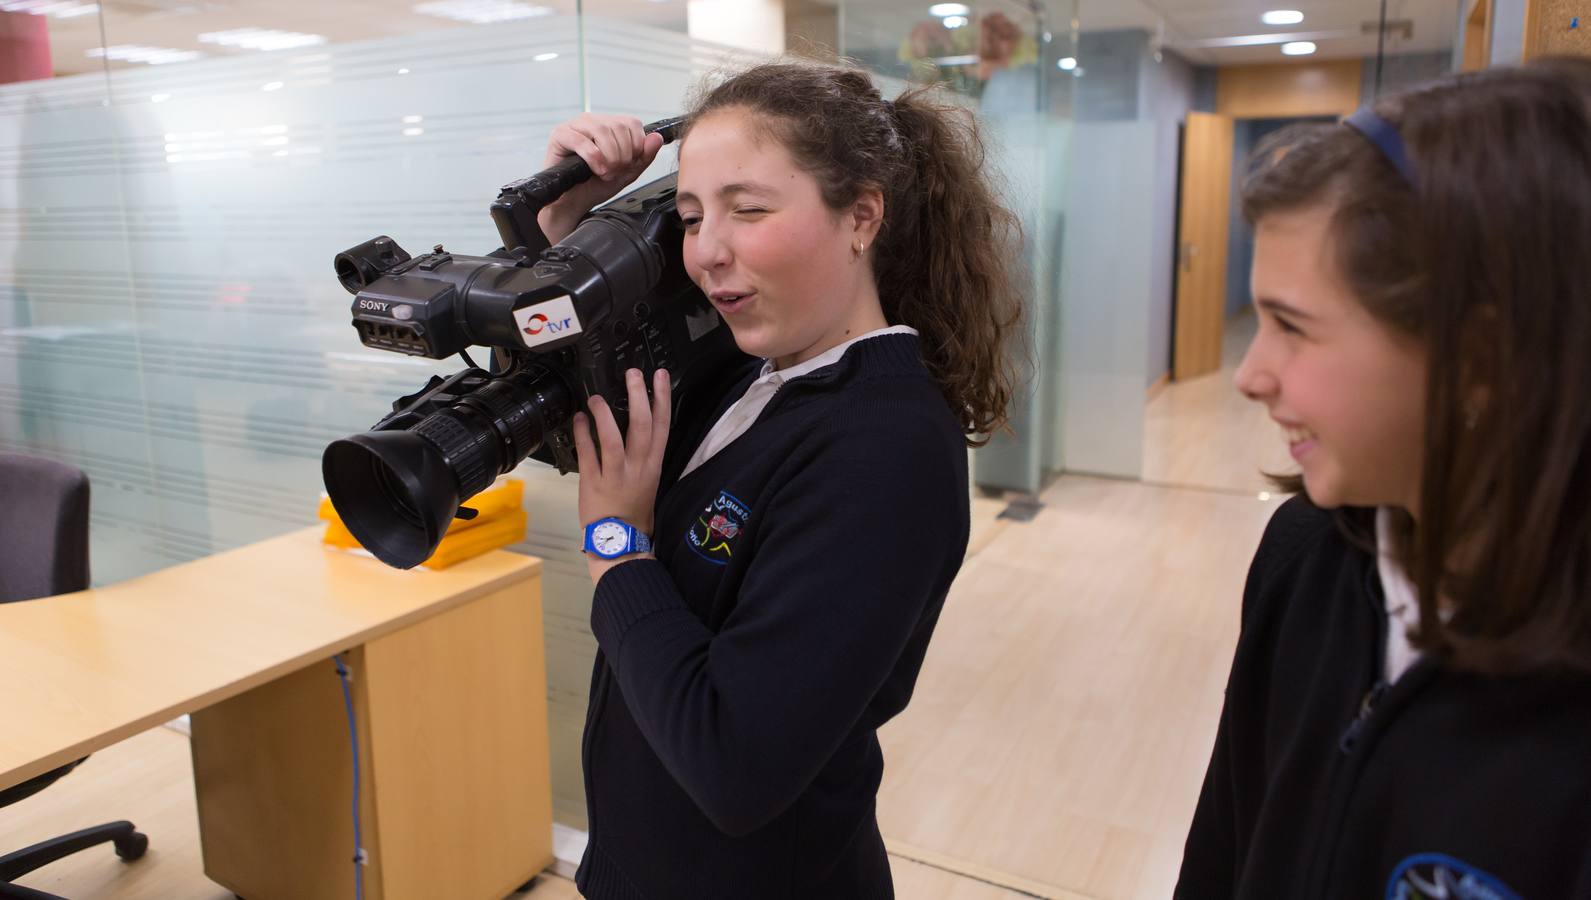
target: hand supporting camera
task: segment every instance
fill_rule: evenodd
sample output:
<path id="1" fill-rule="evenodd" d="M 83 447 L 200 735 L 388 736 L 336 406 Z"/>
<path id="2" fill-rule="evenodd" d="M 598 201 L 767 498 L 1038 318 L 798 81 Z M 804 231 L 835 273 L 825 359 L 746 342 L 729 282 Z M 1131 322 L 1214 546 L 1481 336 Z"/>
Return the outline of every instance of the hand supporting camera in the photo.
<path id="1" fill-rule="evenodd" d="M 555 244 L 571 233 L 584 215 L 594 207 L 610 199 L 632 182 L 651 164 L 665 142 L 661 135 L 644 133 L 641 121 L 633 117 L 585 113 L 556 127 L 551 135 L 544 160 L 544 167 L 550 167 L 570 156 L 577 155 L 592 169 L 593 177 L 571 189 L 539 213 L 537 221 L 548 241 Z"/>
<path id="2" fill-rule="evenodd" d="M 612 410 L 599 394 L 591 396 L 588 413 L 575 414 L 573 434 L 579 462 L 578 510 L 582 526 L 609 517 L 621 519 L 650 537 L 653 529 L 653 512 L 671 420 L 670 386 L 666 371 L 659 370 L 652 381 L 653 398 L 649 401 L 643 375 L 634 368 L 626 373 L 629 413 L 628 433 L 622 437 Z M 587 554 L 588 568 L 594 584 L 609 569 L 635 558 L 653 558 L 650 552 L 610 560 Z"/>

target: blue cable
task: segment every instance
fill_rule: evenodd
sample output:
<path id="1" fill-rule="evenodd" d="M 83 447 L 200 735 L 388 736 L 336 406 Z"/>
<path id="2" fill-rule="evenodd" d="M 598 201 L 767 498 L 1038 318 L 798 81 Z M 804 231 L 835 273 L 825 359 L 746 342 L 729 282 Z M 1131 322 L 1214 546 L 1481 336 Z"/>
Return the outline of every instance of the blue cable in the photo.
<path id="1" fill-rule="evenodd" d="M 362 900 L 362 872 L 367 858 L 362 846 L 360 818 L 360 771 L 357 732 L 351 696 L 350 672 L 339 654 L 333 656 L 337 672 L 341 680 L 349 729 L 352 758 L 353 783 L 352 812 L 354 834 L 355 854 L 353 859 L 355 866 L 356 900 Z"/>

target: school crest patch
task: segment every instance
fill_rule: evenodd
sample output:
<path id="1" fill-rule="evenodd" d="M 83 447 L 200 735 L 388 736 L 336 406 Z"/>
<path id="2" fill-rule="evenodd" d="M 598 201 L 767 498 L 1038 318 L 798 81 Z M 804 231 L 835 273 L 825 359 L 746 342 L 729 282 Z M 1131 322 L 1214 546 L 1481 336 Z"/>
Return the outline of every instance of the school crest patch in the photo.
<path id="1" fill-rule="evenodd" d="M 720 491 L 718 495 L 699 516 L 686 535 L 686 541 L 696 554 L 717 565 L 726 565 L 733 557 L 746 523 L 752 514 L 750 508 L 726 491 Z"/>
<path id="2" fill-rule="evenodd" d="M 1494 876 L 1456 858 L 1440 853 L 1421 853 L 1406 858 L 1395 868 L 1389 880 L 1386 893 L 1387 900 L 1520 900 L 1519 895 Z"/>

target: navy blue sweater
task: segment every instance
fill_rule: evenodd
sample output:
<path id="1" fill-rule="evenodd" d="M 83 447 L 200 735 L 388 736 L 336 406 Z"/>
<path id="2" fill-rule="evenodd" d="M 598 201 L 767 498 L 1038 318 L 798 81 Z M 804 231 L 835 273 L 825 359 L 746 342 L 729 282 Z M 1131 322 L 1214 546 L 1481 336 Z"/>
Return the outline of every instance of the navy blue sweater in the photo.
<path id="1" fill-rule="evenodd" d="M 1254 560 L 1244 596 L 1242 626 L 1214 751 L 1186 845 L 1176 900 L 1387 898 L 1391 900 L 1492 898 L 1591 898 L 1591 678 L 1562 673 L 1495 677 L 1459 672 L 1426 657 L 1388 687 L 1381 680 L 1387 618 L 1374 555 L 1347 538 L 1332 516 L 1297 496 L 1276 512 Z M 1348 513 L 1367 537 L 1374 532 L 1368 513 Z"/>
<path id="2" fill-rule="evenodd" d="M 632 560 L 607 572 L 596 587 L 591 625 L 599 643 L 583 745 L 590 841 L 576 881 L 589 900 L 743 900 L 888 898 L 894 893 L 873 806 L 884 765 L 875 730 L 906 707 L 942 604 L 965 555 L 970 520 L 966 452 L 960 427 L 922 362 L 917 337 L 889 334 L 852 345 L 839 362 L 784 384 L 750 430 L 681 480 L 677 477 L 705 433 L 755 376 L 755 365 L 739 370 L 709 402 L 682 402 L 664 465 L 655 518 L 656 560 Z"/>

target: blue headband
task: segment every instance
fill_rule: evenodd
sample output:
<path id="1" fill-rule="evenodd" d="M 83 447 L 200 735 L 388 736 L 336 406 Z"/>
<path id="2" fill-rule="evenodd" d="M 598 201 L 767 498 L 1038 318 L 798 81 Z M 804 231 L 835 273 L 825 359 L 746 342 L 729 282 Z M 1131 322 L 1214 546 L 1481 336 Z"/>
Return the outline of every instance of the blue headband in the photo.
<path id="1" fill-rule="evenodd" d="M 1397 129 L 1369 107 L 1364 107 L 1344 119 L 1343 123 L 1361 134 L 1377 149 L 1398 172 L 1412 189 L 1417 185 L 1415 171 L 1407 155 L 1404 143 Z"/>

